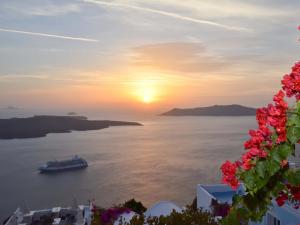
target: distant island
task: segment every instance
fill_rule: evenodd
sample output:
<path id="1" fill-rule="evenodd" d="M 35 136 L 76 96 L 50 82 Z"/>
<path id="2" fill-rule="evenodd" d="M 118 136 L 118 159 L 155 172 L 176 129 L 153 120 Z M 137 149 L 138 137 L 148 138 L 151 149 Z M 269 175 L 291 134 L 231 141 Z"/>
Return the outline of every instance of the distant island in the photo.
<path id="1" fill-rule="evenodd" d="M 75 112 L 68 112 L 67 115 L 72 116 L 77 115 L 77 113 Z"/>
<path id="2" fill-rule="evenodd" d="M 42 115 L 40 116 L 35 116 L 27 118 L 20 118 L 0 119 L 0 139 L 30 138 L 44 137 L 50 133 L 65 133 L 73 131 L 78 131 L 97 130 L 107 128 L 111 126 L 141 126 L 142 124 L 135 122 L 114 121 L 106 120 L 89 120 L 83 116 L 52 116 Z"/>
<path id="3" fill-rule="evenodd" d="M 231 105 L 216 105 L 207 107 L 187 108 L 175 108 L 167 112 L 161 114 L 159 115 L 166 116 L 251 116 L 256 114 L 256 109 L 254 108 L 246 107 L 241 105 L 233 104 Z"/>

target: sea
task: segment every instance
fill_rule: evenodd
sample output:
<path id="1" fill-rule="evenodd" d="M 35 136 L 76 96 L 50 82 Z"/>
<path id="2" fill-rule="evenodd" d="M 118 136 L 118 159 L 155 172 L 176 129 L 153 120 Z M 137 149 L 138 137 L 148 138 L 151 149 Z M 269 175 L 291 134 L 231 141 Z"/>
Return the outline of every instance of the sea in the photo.
<path id="1" fill-rule="evenodd" d="M 220 183 L 220 166 L 226 160 L 237 160 L 243 151 L 243 143 L 247 138 L 248 130 L 256 127 L 255 117 L 251 116 L 235 117 L 176 117 L 154 116 L 149 118 L 138 120 L 133 118 L 126 120 L 140 122 L 144 126 L 131 126 L 115 127 L 94 131 L 77 131 L 69 133 L 62 133 L 50 134 L 42 138 L 0 140 L 0 222 L 7 218 L 19 207 L 24 210 L 32 210 L 60 206 L 71 206 L 75 198 L 78 203 L 85 204 L 93 200 L 99 206 L 107 207 L 124 202 L 132 198 L 140 201 L 147 207 L 161 200 L 169 200 L 181 206 L 191 203 L 195 197 L 197 184 L 209 184 Z M 55 174 L 40 174 L 37 168 L 50 160 L 59 160 L 68 159 L 78 154 L 88 161 L 89 167 L 83 170 L 71 171 Z"/>

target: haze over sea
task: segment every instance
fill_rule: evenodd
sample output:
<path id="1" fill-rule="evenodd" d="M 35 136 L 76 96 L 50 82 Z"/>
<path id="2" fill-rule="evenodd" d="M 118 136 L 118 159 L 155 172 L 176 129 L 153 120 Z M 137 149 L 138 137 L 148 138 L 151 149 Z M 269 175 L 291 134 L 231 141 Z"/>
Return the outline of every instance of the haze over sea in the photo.
<path id="1" fill-rule="evenodd" d="M 105 206 L 121 203 L 133 197 L 142 202 L 147 206 L 161 200 L 171 200 L 181 205 L 190 204 L 196 194 L 196 184 L 201 183 L 216 183 L 220 181 L 219 167 L 224 160 L 228 159 L 233 160 L 238 158 L 243 149 L 243 142 L 247 137 L 247 130 L 255 127 L 255 117 L 166 117 L 156 116 L 147 119 L 127 118 L 121 118 L 123 120 L 141 122 L 144 126 L 113 127 L 96 131 L 87 131 L 57 134 L 50 134 L 44 138 L 5 140 L 0 140 L 0 200 L 0 217 L 1 221 L 10 215 L 18 206 L 27 207 L 31 210 L 56 206 L 70 206 L 75 197 L 79 203 L 87 203 L 89 199 L 94 199 L 98 205 Z M 67 159 L 77 154 L 84 157 L 90 165 L 86 170 L 73 171 L 50 175 L 39 174 L 37 168 L 49 160 L 58 159 Z M 110 119 L 121 120 L 120 117 L 106 118 L 94 116 L 93 119 Z"/>

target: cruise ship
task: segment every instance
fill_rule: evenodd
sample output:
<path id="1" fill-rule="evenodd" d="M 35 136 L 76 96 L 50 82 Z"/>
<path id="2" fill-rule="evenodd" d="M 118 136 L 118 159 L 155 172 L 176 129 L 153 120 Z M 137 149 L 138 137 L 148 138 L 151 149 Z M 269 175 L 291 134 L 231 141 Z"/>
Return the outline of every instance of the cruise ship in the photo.
<path id="1" fill-rule="evenodd" d="M 48 162 L 44 165 L 38 168 L 41 173 L 43 173 L 59 172 L 67 170 L 72 170 L 86 168 L 88 165 L 87 161 L 84 159 L 75 155 L 71 160 L 55 161 L 50 161 Z"/>

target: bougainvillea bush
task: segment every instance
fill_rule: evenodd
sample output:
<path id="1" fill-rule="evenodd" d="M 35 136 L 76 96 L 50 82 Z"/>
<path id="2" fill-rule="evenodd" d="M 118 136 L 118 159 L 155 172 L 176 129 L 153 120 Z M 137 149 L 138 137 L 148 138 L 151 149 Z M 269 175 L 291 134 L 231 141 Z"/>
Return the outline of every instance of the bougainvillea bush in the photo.
<path id="1" fill-rule="evenodd" d="M 217 200 L 216 199 L 212 199 L 211 201 L 211 205 L 210 207 L 212 211 L 213 216 L 218 217 L 222 217 L 222 218 L 228 215 L 230 208 L 230 204 L 226 202 L 225 203 L 221 203 Z"/>
<path id="2" fill-rule="evenodd" d="M 170 215 L 166 216 L 154 217 L 144 217 L 143 215 L 134 217 L 130 222 L 129 224 L 127 223 L 126 225 L 146 225 L 144 224 L 151 225 L 219 225 L 218 221 L 215 220 L 214 216 L 210 213 L 201 209 L 196 209 L 196 210 L 191 207 L 188 207 L 181 212 L 179 212 L 173 211 Z M 121 223 L 118 225 L 122 225 Z"/>
<path id="3" fill-rule="evenodd" d="M 104 209 L 96 206 L 94 206 L 92 210 L 93 214 L 92 223 L 92 225 L 111 225 L 115 222 L 114 221 L 118 219 L 121 214 L 126 213 L 130 213 L 130 209 L 122 207 L 112 207 L 108 209 Z"/>
<path id="4" fill-rule="evenodd" d="M 135 200 L 135 199 L 131 199 L 122 204 L 116 205 L 107 209 L 100 207 L 97 206 L 93 204 L 92 213 L 93 211 L 92 224 L 93 225 L 111 225 L 118 219 L 121 214 L 127 213 L 134 212 L 140 215 L 141 215 L 148 209 L 140 202 Z"/>
<path id="5" fill-rule="evenodd" d="M 295 155 L 295 146 L 300 140 L 300 61 L 292 67 L 291 72 L 283 77 L 282 84 L 282 89 L 273 97 L 273 103 L 257 110 L 257 115 L 258 129 L 249 131 L 250 139 L 245 142 L 244 146 L 246 150 L 239 161 L 233 162 L 226 161 L 221 167 L 223 175 L 223 182 L 228 184 L 234 189 L 238 188 L 239 183 L 244 183 L 247 193 L 243 196 L 235 196 L 229 214 L 222 222 L 230 225 L 247 223 L 249 221 L 260 221 L 272 204 L 275 199 L 279 207 L 283 205 L 288 201 L 297 209 L 300 207 L 300 170 L 290 167 L 288 160 L 290 156 Z M 287 102 L 287 98 L 291 98 L 293 104 L 289 106 Z"/>

